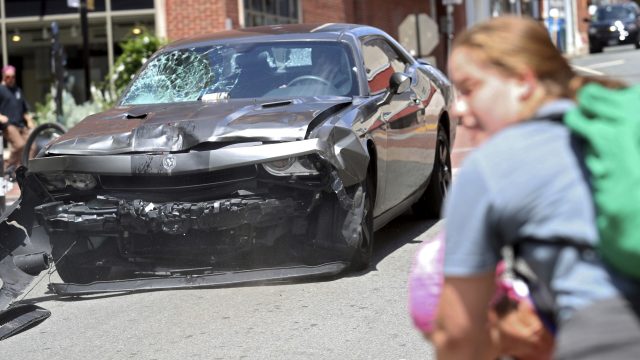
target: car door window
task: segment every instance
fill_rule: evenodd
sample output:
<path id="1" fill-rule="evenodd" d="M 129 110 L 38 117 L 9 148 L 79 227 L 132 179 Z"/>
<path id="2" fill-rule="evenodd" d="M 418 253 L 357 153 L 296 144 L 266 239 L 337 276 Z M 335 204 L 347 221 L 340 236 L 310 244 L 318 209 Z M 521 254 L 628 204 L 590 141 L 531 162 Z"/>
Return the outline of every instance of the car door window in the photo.
<path id="1" fill-rule="evenodd" d="M 387 41 L 381 38 L 371 38 L 364 41 L 362 45 L 362 50 L 368 85 L 372 95 L 383 91 L 388 88 L 391 75 L 396 72 L 404 72 L 409 64 Z"/>

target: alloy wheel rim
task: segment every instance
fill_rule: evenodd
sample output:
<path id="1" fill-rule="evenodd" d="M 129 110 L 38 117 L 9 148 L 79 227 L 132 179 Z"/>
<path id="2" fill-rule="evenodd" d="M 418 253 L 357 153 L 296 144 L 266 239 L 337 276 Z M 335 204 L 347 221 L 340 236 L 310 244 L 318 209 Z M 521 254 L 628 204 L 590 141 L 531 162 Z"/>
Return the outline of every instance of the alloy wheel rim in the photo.
<path id="1" fill-rule="evenodd" d="M 439 152 L 439 164 L 440 172 L 439 176 L 440 180 L 440 189 L 442 194 L 446 196 L 451 180 L 451 172 L 448 152 L 449 152 L 447 144 L 446 146 L 446 141 L 440 141 Z"/>

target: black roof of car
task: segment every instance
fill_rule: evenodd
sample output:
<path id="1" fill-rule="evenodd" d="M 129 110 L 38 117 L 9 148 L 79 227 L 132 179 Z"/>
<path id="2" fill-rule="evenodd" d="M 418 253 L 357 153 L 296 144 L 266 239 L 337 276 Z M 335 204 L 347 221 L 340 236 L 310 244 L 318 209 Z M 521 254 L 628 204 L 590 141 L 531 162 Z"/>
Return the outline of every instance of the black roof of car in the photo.
<path id="1" fill-rule="evenodd" d="M 608 8 L 627 8 L 625 9 L 640 11 L 640 6 L 634 2 L 630 2 L 626 3 L 608 4 L 599 5 L 597 8 L 599 11 L 599 9 Z"/>
<path id="2" fill-rule="evenodd" d="M 220 42 L 247 42 L 256 41 L 310 39 L 327 40 L 336 40 L 345 33 L 352 33 L 357 36 L 368 34 L 384 34 L 381 30 L 370 26 L 354 24 L 333 23 L 317 24 L 308 24 L 303 24 L 272 25 L 268 26 L 250 27 L 241 29 L 224 31 L 182 39 L 174 42 L 166 46 L 163 50 L 170 50 L 203 45 Z"/>

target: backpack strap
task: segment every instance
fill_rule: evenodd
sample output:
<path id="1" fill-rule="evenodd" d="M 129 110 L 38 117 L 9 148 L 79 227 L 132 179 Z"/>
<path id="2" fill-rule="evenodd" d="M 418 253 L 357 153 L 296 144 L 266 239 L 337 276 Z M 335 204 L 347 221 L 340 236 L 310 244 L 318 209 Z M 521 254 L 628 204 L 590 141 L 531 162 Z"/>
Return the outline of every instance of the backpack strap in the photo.
<path id="1" fill-rule="evenodd" d="M 563 112 L 559 112 L 555 113 L 552 113 L 542 117 L 535 117 L 528 120 L 529 121 L 548 121 L 560 123 L 564 123 L 564 117 L 565 113 Z"/>
<path id="2" fill-rule="evenodd" d="M 527 283 L 530 292 L 530 296 L 540 317 L 550 331 L 555 334 L 557 326 L 557 319 L 558 309 L 555 298 L 555 294 L 551 287 L 548 279 L 543 279 L 538 276 L 524 259 L 520 255 L 522 245 L 534 243 L 554 248 L 550 263 L 550 274 L 553 274 L 559 256 L 562 249 L 566 247 L 571 247 L 577 250 L 581 256 L 587 256 L 595 251 L 595 247 L 591 244 L 579 242 L 575 240 L 561 237 L 544 240 L 526 237 L 513 244 L 503 246 L 502 251 L 502 256 L 505 263 L 506 271 L 523 280 Z"/>
<path id="3" fill-rule="evenodd" d="M 529 289 L 529 295 L 540 318 L 550 332 L 555 334 L 557 321 L 556 315 L 557 309 L 555 297 L 548 284 L 537 276 L 526 262 L 517 255 L 519 246 L 505 245 L 502 249 L 502 255 L 505 266 L 505 273 L 514 278 L 518 278 L 524 280 Z M 557 256 L 553 259 L 554 267 Z"/>

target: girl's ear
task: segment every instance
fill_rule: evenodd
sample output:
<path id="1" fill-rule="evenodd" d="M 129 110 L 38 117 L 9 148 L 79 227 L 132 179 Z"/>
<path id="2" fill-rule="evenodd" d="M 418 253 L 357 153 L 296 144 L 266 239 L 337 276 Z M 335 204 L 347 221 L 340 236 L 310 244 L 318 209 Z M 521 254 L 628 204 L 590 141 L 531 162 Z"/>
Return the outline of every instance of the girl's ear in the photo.
<path id="1" fill-rule="evenodd" d="M 535 75 L 532 70 L 527 69 L 524 73 L 522 73 L 519 79 L 518 98 L 521 100 L 528 100 L 534 93 L 539 83 Z"/>

